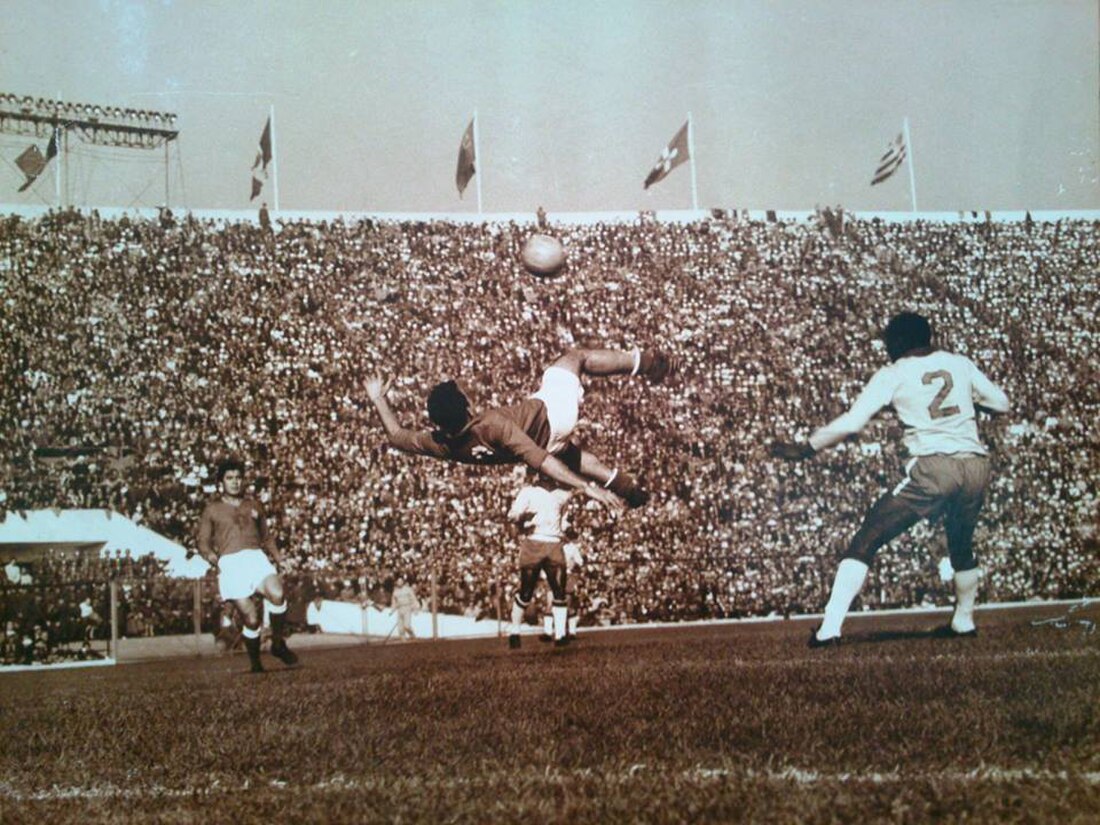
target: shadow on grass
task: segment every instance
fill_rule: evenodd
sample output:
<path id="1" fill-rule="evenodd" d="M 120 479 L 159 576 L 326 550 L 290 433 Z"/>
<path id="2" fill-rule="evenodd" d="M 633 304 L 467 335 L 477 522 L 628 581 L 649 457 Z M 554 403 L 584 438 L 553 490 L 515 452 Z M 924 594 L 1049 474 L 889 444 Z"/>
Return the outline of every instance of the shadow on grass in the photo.
<path id="1" fill-rule="evenodd" d="M 960 636 L 951 633 L 943 626 L 921 630 L 886 630 L 844 638 L 847 644 L 860 643 L 877 643 L 897 641 L 901 640 L 930 639 L 945 641 L 972 641 L 974 636 Z"/>

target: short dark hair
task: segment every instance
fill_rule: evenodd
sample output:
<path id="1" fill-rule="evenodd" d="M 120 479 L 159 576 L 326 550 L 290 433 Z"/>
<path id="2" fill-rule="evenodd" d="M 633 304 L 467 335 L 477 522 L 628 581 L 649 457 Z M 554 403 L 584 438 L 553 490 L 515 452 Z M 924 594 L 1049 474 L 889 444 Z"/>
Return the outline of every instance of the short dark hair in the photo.
<path id="1" fill-rule="evenodd" d="M 931 345 L 932 333 L 930 322 L 922 315 L 912 312 L 902 312 L 892 317 L 884 330 L 883 337 L 890 360 L 896 361 L 912 350 L 926 348 Z"/>
<path id="2" fill-rule="evenodd" d="M 427 399 L 427 406 L 429 417 L 434 424 L 448 434 L 456 434 L 463 428 L 469 419 L 469 401 L 458 385 L 454 380 L 448 380 L 433 387 Z"/>
<path id="3" fill-rule="evenodd" d="M 239 458 L 234 456 L 223 459 L 217 466 L 217 480 L 220 484 L 228 472 L 235 469 L 243 475 L 245 471 L 244 462 Z"/>

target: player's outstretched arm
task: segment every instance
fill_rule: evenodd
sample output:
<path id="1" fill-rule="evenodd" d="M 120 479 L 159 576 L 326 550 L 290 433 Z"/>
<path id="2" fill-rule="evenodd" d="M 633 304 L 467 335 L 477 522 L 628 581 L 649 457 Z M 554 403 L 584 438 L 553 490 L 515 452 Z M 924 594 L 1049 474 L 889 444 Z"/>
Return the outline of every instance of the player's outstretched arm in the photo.
<path id="1" fill-rule="evenodd" d="M 1010 405 L 1007 393 L 976 368 L 972 377 L 972 390 L 975 403 L 984 411 L 991 414 L 1002 414 L 1008 412 Z"/>
<path id="2" fill-rule="evenodd" d="M 416 432 L 402 427 L 386 397 L 388 392 L 392 385 L 392 379 L 386 382 L 379 376 L 374 376 L 366 381 L 366 392 L 369 399 L 378 412 L 390 444 L 402 450 L 417 453 L 422 452 L 415 447 L 415 440 Z"/>

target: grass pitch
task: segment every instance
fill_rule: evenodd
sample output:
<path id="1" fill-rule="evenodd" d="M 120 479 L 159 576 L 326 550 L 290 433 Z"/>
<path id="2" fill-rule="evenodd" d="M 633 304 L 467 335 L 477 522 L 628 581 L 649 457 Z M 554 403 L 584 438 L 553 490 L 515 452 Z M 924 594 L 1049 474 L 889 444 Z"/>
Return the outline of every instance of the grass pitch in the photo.
<path id="1" fill-rule="evenodd" d="M 979 612 L 980 638 L 942 641 L 928 634 L 945 615 L 856 616 L 846 624 L 846 644 L 837 649 L 807 650 L 808 621 L 589 633 L 560 651 L 527 636 L 521 651 L 508 651 L 503 641 L 437 642 L 308 651 L 298 669 L 285 670 L 265 655 L 270 673 L 251 677 L 244 657 L 176 660 L 95 670 L 0 674 L 0 822 L 20 822 L 488 822 L 1096 822 L 1100 820 L 1100 639 L 1082 620 L 1100 623 L 1094 606 L 1070 614 L 1062 625 L 1031 623 L 1065 613 L 1061 606 Z"/>

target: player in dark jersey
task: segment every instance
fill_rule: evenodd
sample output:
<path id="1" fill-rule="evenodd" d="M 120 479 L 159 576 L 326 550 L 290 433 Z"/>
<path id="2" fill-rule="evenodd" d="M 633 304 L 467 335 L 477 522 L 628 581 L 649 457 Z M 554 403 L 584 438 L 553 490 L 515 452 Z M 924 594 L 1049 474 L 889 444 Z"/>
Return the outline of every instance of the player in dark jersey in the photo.
<path id="1" fill-rule="evenodd" d="M 839 563 L 822 624 L 810 637 L 811 648 L 839 642 L 842 622 L 854 598 L 860 592 L 876 552 L 923 518 L 933 519 L 943 516 L 954 577 L 956 605 L 950 624 L 940 632 L 950 636 L 976 636 L 973 614 L 980 573 L 972 548 L 973 535 L 991 474 L 987 450 L 978 437 L 975 408 L 979 406 L 990 413 L 1005 413 L 1009 407 L 1008 397 L 967 358 L 932 347 L 931 323 L 919 314 L 906 312 L 892 317 L 883 335 L 891 363 L 876 372 L 849 411 L 813 432 L 806 443 L 773 443 L 772 455 L 788 460 L 804 460 L 862 430 L 878 411 L 892 405 L 905 428 L 904 441 L 911 456 L 904 480 L 872 506 Z"/>
<path id="2" fill-rule="evenodd" d="M 205 506 L 198 526 L 197 537 L 198 554 L 217 570 L 221 599 L 235 604 L 243 619 L 242 635 L 253 673 L 264 672 L 260 657 L 262 612 L 252 597 L 258 594 L 264 598 L 272 630 L 271 654 L 289 666 L 297 663 L 298 658 L 288 647 L 285 640 L 285 613 L 287 608 L 283 585 L 274 563 L 280 561 L 279 553 L 267 525 L 262 505 L 244 493 L 244 464 L 237 459 L 231 458 L 219 463 L 217 477 L 223 493 Z"/>
<path id="3" fill-rule="evenodd" d="M 615 511 L 644 505 L 650 496 L 633 477 L 610 467 L 571 441 L 584 391 L 580 376 L 644 375 L 653 383 L 661 383 L 675 368 L 674 360 L 659 351 L 574 349 L 564 354 L 545 371 L 538 391 L 521 402 L 473 414 L 467 397 L 454 380 L 434 386 L 427 400 L 428 414 L 437 429 L 416 431 L 402 427 L 385 398 L 389 385 L 376 376 L 367 382 L 367 393 L 380 415 L 390 443 L 405 452 L 464 463 L 487 465 L 523 463 L 566 488 L 573 488 Z"/>

